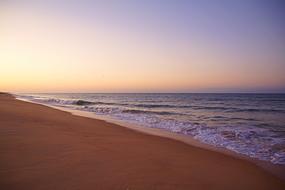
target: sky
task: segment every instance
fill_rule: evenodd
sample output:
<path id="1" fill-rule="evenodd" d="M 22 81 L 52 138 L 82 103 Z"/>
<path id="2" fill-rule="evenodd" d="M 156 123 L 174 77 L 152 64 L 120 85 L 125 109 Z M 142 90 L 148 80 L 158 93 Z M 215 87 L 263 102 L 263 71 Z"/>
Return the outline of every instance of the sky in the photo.
<path id="1" fill-rule="evenodd" d="M 48 1 L 34 0 L 0 0 L 0 91 L 17 92 L 280 92 L 285 93 L 285 3 L 281 0 L 112 0 L 105 1 L 77 0 L 52 0 Z"/>

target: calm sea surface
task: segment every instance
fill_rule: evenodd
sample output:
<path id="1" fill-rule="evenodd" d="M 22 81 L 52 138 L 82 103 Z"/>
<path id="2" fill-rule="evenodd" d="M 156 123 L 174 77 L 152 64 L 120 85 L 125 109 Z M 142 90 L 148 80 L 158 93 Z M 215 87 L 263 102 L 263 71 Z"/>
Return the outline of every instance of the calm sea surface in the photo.
<path id="1" fill-rule="evenodd" d="M 219 147 L 223 147 L 248 156 L 285 165 L 285 94 L 107 94 L 85 93 L 67 94 L 18 94 L 17 97 L 26 99 L 34 102 L 48 104 L 72 109 L 88 111 L 98 115 L 104 115 L 109 116 L 115 119 L 152 128 L 157 128 L 188 135 L 203 142 Z"/>

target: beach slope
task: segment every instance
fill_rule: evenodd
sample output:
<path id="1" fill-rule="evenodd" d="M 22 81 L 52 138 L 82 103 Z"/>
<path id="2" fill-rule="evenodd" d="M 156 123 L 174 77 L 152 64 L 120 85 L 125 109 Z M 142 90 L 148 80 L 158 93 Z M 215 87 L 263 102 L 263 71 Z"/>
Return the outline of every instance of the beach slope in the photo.
<path id="1" fill-rule="evenodd" d="M 66 189 L 71 190 L 78 189 L 82 190 L 95 189 L 125 190 L 178 189 L 191 189 L 195 190 L 212 189 L 244 189 L 256 189 L 260 190 L 265 189 L 272 190 L 285 189 L 284 181 L 268 173 L 250 162 L 212 151 L 195 147 L 173 140 L 161 137 L 148 135 L 113 124 L 104 121 L 72 115 L 72 114 L 44 106 L 17 100 L 9 94 L 1 93 L 0 98 L 0 189 L 7 190 L 61 190 Z"/>

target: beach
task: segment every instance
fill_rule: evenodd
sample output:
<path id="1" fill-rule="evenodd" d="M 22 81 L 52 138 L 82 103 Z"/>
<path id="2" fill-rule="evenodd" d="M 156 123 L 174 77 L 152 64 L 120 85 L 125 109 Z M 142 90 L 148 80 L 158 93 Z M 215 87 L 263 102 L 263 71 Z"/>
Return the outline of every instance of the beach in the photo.
<path id="1" fill-rule="evenodd" d="M 40 105 L 21 101 L 8 94 L 1 93 L 0 100 L 0 189 L 30 189 L 107 189 L 202 189 L 285 189 L 285 182 L 277 177 L 248 161 L 218 152 L 197 147 L 167 138 L 147 134 L 126 128 L 119 125 L 99 120 L 73 115 L 69 113 Z"/>

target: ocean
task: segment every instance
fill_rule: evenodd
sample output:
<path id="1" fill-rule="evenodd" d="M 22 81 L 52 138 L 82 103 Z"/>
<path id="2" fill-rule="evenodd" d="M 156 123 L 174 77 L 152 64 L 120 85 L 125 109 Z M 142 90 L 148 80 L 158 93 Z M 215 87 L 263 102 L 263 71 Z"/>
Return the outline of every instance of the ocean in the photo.
<path id="1" fill-rule="evenodd" d="M 39 103 L 51 105 L 76 110 L 91 112 L 97 115 L 104 115 L 116 120 L 151 128 L 156 128 L 166 130 L 175 133 L 187 135 L 202 142 L 218 147 L 222 147 L 247 156 L 261 160 L 269 161 L 275 164 L 280 164 L 285 165 L 285 94 L 235 94 L 187 93 L 183 94 L 179 93 L 162 94 L 156 93 L 141 93 L 137 94 L 133 93 L 122 94 L 100 93 L 55 93 L 51 94 L 17 94 L 16 97 Z"/>

